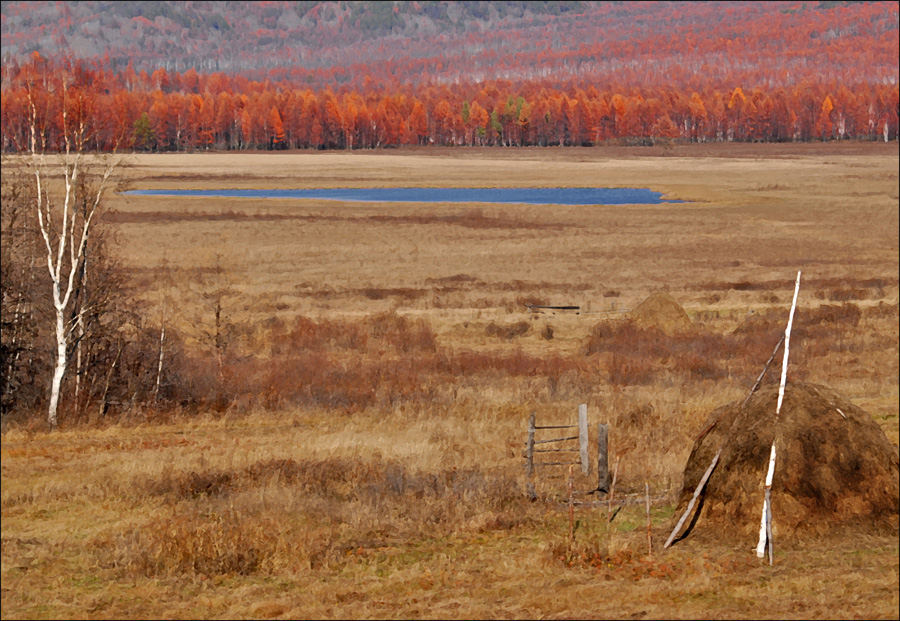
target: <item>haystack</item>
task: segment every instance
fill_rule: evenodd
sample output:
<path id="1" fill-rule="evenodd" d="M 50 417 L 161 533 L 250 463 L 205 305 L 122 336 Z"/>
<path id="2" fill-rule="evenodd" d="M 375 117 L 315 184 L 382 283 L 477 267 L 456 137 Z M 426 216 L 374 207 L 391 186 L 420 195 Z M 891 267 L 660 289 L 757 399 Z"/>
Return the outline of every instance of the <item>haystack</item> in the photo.
<path id="1" fill-rule="evenodd" d="M 663 292 L 657 292 L 652 294 L 637 306 L 629 315 L 636 324 L 643 327 L 656 327 L 667 333 L 683 331 L 691 327 L 691 321 L 688 315 L 680 304 L 668 294 Z"/>
<path id="2" fill-rule="evenodd" d="M 720 445 L 723 453 L 704 490 L 699 511 L 695 513 L 693 524 L 700 532 L 734 536 L 756 541 L 764 498 L 764 481 L 771 444 L 775 438 L 778 457 L 772 491 L 773 536 L 793 538 L 824 534 L 846 528 L 861 531 L 897 533 L 898 527 L 898 452 L 871 416 L 827 387 L 813 384 L 788 383 L 781 410 L 776 422 L 777 386 L 762 389 L 753 395 L 743 408 L 741 400 L 713 411 L 703 428 L 704 432 L 696 441 L 684 472 L 684 484 L 675 516 L 681 516 Z"/>

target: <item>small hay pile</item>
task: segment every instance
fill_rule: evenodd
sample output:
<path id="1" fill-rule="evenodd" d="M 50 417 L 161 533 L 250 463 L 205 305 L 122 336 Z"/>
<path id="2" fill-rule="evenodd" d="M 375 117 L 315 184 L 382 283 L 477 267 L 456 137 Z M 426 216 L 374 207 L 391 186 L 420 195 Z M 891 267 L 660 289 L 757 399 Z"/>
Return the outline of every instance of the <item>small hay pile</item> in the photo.
<path id="1" fill-rule="evenodd" d="M 687 330 L 693 325 L 688 315 L 680 304 L 668 294 L 663 292 L 657 292 L 652 294 L 642 302 L 628 316 L 638 325 L 642 327 L 656 327 L 669 334 Z"/>
<path id="2" fill-rule="evenodd" d="M 719 447 L 723 446 L 722 454 L 701 496 L 701 504 L 691 524 L 720 535 L 742 536 L 755 541 L 759 529 L 764 495 L 764 482 L 772 440 L 776 440 L 777 460 L 772 491 L 773 536 L 802 538 L 806 535 L 821 535 L 844 528 L 866 532 L 898 532 L 898 452 L 869 414 L 824 386 L 801 383 L 788 383 L 777 423 L 775 415 L 778 392 L 777 386 L 762 389 L 753 395 L 744 408 L 737 402 L 721 407 L 712 413 L 703 428 L 707 432 L 696 441 L 684 472 L 684 484 L 675 518 L 682 514 Z"/>

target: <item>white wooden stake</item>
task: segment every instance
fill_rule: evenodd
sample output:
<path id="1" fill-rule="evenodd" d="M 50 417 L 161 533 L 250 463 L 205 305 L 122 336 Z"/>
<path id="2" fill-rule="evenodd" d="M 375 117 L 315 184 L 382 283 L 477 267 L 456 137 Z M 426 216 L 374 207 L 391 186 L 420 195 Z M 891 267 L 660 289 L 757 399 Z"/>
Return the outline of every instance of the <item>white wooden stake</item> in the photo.
<path id="1" fill-rule="evenodd" d="M 765 496 L 762 513 L 759 540 L 756 550 L 757 558 L 765 557 L 767 542 L 770 557 L 769 562 L 773 565 L 773 552 L 771 542 L 771 517 L 770 496 L 776 461 L 776 453 L 775 440 L 773 439 L 767 473 L 765 481 Z M 791 328 L 797 302 L 801 276 L 802 272 L 798 271 L 789 319 L 785 332 L 783 365 L 776 410 L 776 425 L 783 401 L 784 396 L 788 363 L 790 336 Z"/>
<path id="2" fill-rule="evenodd" d="M 771 514 L 769 505 L 770 493 L 773 480 L 776 457 L 776 453 L 775 442 L 773 441 L 770 453 L 768 468 L 765 484 L 765 497 L 764 501 L 759 534 L 759 541 L 756 550 L 757 558 L 764 558 L 767 541 L 767 533 L 769 529 L 767 519 Z"/>
<path id="3" fill-rule="evenodd" d="M 798 271 L 792 305 L 787 326 L 785 331 L 784 354 L 781 379 L 776 411 L 776 418 L 780 412 L 784 396 L 788 363 L 790 336 L 792 324 L 797 302 L 800 284 L 801 272 Z"/>

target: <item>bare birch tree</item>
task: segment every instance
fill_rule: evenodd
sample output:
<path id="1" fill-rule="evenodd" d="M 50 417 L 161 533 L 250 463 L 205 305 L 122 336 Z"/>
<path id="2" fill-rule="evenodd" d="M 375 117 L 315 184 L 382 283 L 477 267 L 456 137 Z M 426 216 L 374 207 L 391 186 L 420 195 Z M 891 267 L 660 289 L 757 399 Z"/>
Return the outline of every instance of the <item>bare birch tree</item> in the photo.
<path id="1" fill-rule="evenodd" d="M 85 258 L 92 230 L 101 206 L 101 200 L 119 160 L 114 153 L 102 156 L 87 154 L 88 144 L 95 126 L 93 115 L 99 89 L 92 81 L 96 76 L 77 74 L 69 67 L 60 67 L 55 70 L 34 71 L 26 83 L 29 141 L 27 148 L 29 170 L 34 182 L 34 207 L 45 254 L 54 314 L 55 357 L 49 395 L 48 424 L 51 430 L 57 428 L 61 387 L 69 362 L 70 346 L 89 307 L 76 304 L 77 283 L 85 277 Z M 89 176 L 93 183 L 84 183 Z"/>

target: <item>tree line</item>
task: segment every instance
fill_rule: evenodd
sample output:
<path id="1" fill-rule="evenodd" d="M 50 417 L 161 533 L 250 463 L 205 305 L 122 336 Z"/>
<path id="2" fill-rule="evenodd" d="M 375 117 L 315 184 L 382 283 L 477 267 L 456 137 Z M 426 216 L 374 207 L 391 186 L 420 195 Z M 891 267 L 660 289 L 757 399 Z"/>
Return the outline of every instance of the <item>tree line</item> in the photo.
<path id="1" fill-rule="evenodd" d="M 93 106 L 86 147 L 91 150 L 169 151 L 283 149 L 366 149 L 413 145 L 475 146 L 583 146 L 607 144 L 653 144 L 660 141 L 709 142 L 773 142 L 831 140 L 897 140 L 900 87 L 887 83 L 801 83 L 792 88 L 652 88 L 602 88 L 587 83 L 566 89 L 541 87 L 533 83 L 515 84 L 506 80 L 385 91 L 373 85 L 363 92 L 344 88 L 314 91 L 287 80 L 252 81 L 243 76 L 195 71 L 111 72 L 98 63 L 47 60 L 35 54 L 28 64 L 3 66 L 2 147 L 4 152 L 25 152 L 28 140 L 28 89 L 31 82 L 51 79 L 54 73 L 71 70 L 74 87 L 92 96 Z M 49 140 L 61 143 L 60 111 L 50 111 L 42 121 Z"/>

